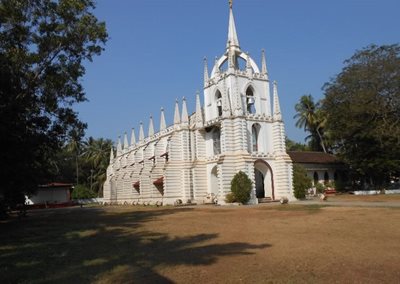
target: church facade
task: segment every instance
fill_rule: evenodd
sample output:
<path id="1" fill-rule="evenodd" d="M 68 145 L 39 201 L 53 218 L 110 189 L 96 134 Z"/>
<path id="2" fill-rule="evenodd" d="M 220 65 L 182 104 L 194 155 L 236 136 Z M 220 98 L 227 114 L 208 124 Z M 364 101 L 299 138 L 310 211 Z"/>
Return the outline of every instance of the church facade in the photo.
<path id="1" fill-rule="evenodd" d="M 223 205 L 226 196 L 230 191 L 230 184 L 233 177 L 239 171 L 245 172 L 253 182 L 253 188 L 250 203 L 256 204 L 263 200 L 276 200 L 282 198 L 294 199 L 292 185 L 292 162 L 286 151 L 285 144 L 285 133 L 279 101 L 277 83 L 270 83 L 264 51 L 262 52 L 261 69 L 250 56 L 241 50 L 236 30 L 232 8 L 230 3 L 228 37 L 225 51 L 221 57 L 215 59 L 211 73 L 209 73 L 206 58 L 204 62 L 204 74 L 203 105 L 201 104 L 200 93 L 196 94 L 195 113 L 189 116 L 184 98 L 180 107 L 177 100 L 175 104 L 174 124 L 166 127 L 164 112 L 161 108 L 160 129 L 156 134 L 151 117 L 146 138 L 141 123 L 137 140 L 134 129 L 129 143 L 125 133 L 123 144 L 119 138 L 115 153 L 112 149 L 104 189 L 104 202 L 124 204 L 153 204 L 200 203 L 217 202 Z"/>

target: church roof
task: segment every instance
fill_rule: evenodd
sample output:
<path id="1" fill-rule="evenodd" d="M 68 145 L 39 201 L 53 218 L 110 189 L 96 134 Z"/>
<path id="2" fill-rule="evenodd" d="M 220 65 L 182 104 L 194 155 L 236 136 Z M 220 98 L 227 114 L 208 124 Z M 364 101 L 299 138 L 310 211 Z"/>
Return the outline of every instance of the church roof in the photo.
<path id="1" fill-rule="evenodd" d="M 321 164 L 337 164 L 342 162 L 336 157 L 336 156 L 322 152 L 299 151 L 298 151 L 287 151 L 288 154 L 294 163 L 300 163 Z"/>

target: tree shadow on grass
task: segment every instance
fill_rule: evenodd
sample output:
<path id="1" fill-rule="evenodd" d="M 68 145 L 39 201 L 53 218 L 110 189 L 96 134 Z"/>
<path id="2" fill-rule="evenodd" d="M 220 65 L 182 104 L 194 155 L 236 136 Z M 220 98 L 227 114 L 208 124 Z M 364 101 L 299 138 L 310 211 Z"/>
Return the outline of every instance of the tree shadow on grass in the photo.
<path id="1" fill-rule="evenodd" d="M 271 246 L 267 244 L 252 244 L 241 242 L 236 242 L 221 244 L 210 243 L 218 238 L 218 234 L 211 233 L 174 237 L 164 233 L 157 232 L 155 223 L 151 230 L 143 228 L 144 222 L 154 222 L 167 215 L 184 213 L 193 210 L 192 208 L 139 210 L 84 209 L 76 209 L 50 210 L 36 213 L 22 221 L 14 221 L 0 225 L 0 283 L 7 283 L 25 282 L 34 283 L 73 283 L 92 282 L 96 281 L 106 283 L 112 282 L 121 283 L 133 282 L 146 283 L 173 283 L 156 270 L 183 265 L 192 266 L 213 264 L 221 257 L 235 255 L 253 254 L 252 250 L 265 248 Z"/>

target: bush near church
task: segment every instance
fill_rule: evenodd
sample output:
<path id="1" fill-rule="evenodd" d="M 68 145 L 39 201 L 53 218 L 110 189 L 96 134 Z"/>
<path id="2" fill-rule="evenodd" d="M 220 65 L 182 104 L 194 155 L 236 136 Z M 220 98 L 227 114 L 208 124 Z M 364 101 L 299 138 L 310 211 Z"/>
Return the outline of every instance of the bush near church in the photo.
<path id="1" fill-rule="evenodd" d="M 243 204 L 247 203 L 250 199 L 250 195 L 252 187 L 252 183 L 250 179 L 247 175 L 247 174 L 241 171 L 239 171 L 233 178 L 231 182 L 231 196 L 229 196 L 229 200 L 233 200 L 237 202 L 239 202 Z"/>
<path id="2" fill-rule="evenodd" d="M 232 192 L 231 192 L 227 194 L 226 194 L 225 198 L 225 202 L 228 203 L 232 203 L 236 202 L 236 198 Z"/>
<path id="3" fill-rule="evenodd" d="M 294 195 L 297 199 L 301 199 L 305 198 L 306 193 L 307 189 L 311 188 L 312 184 L 311 179 L 307 177 L 307 175 L 306 171 L 303 166 L 298 165 L 294 165 L 293 168 L 293 181 Z"/>
<path id="4" fill-rule="evenodd" d="M 96 197 L 96 193 L 95 193 L 84 185 L 79 184 L 74 187 L 72 194 L 72 199 L 85 199 L 92 198 Z"/>

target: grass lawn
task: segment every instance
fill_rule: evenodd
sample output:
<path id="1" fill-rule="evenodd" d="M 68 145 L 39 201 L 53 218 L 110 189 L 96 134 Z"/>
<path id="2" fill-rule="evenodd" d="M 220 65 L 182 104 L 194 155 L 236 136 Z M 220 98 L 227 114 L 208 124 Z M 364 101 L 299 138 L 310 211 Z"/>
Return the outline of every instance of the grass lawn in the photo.
<path id="1" fill-rule="evenodd" d="M 55 209 L 30 212 L 27 218 L 0 222 L 0 283 L 155 283 L 264 283 L 268 282 L 323 283 L 343 282 L 350 283 L 394 283 L 400 280 L 400 208 L 337 207 L 314 205 L 273 205 L 229 207 L 211 207 L 155 208 L 126 206 Z"/>

